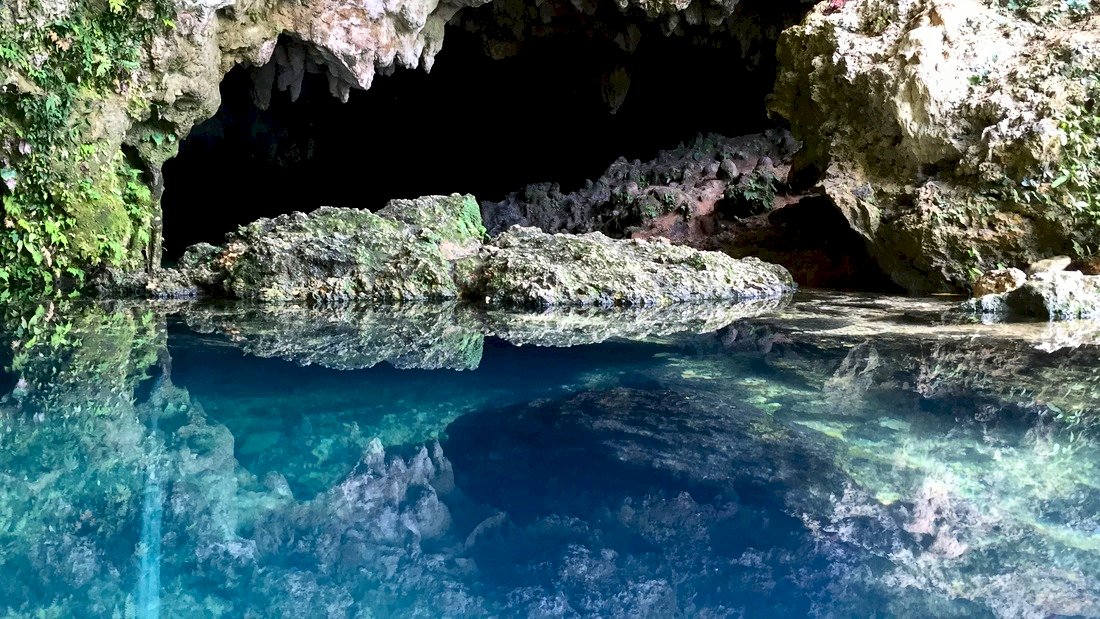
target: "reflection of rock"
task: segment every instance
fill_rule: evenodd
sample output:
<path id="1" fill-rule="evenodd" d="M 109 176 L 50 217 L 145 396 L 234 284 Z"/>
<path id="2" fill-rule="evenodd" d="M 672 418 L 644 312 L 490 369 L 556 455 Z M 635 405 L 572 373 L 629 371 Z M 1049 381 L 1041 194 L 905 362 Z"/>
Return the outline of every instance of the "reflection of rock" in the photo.
<path id="1" fill-rule="evenodd" d="M 522 313 L 498 311 L 486 312 L 482 318 L 487 332 L 516 345 L 567 346 L 597 343 L 611 339 L 626 339 L 635 340 L 684 333 L 705 333 L 714 331 L 736 320 L 780 309 L 789 302 L 790 297 L 775 297 L 769 299 L 698 304 L 677 304 L 655 307 L 635 307 L 602 309 L 590 308 L 558 308 L 539 313 Z"/>
<path id="2" fill-rule="evenodd" d="M 410 304 L 384 307 L 277 305 L 255 306 L 185 304 L 172 308 L 183 315 L 189 326 L 198 332 L 219 332 L 251 355 L 287 359 L 303 365 L 315 365 L 336 369 L 364 369 L 385 361 L 397 368 L 448 369 L 475 369 L 480 364 L 484 335 L 492 335 L 518 345 L 528 344 L 563 347 L 596 343 L 611 339 L 638 340 L 681 333 L 703 333 L 716 330 L 735 320 L 777 310 L 790 301 L 789 296 L 747 301 L 677 304 L 655 307 L 598 308 L 559 308 L 537 313 L 490 311 L 454 304 Z"/>
<path id="3" fill-rule="evenodd" d="M 318 365 L 335 369 L 356 369 L 372 367 L 384 361 L 398 368 L 449 369 L 474 369 L 480 364 L 483 342 L 481 327 L 473 314 L 450 303 L 370 307 L 348 306 L 314 307 L 292 304 L 257 307 L 215 306 L 193 306 L 182 311 L 189 325 L 198 332 L 219 331 L 249 354 L 287 359 L 303 365 Z"/>

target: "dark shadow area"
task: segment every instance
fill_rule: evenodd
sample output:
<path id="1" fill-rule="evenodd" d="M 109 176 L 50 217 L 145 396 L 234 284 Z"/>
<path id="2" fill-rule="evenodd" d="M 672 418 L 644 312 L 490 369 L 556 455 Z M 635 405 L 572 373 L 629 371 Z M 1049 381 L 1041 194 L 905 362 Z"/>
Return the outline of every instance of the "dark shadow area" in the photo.
<path id="1" fill-rule="evenodd" d="M 766 213 L 739 219 L 719 240 L 717 247 L 733 257 L 753 256 L 782 265 L 788 269 L 798 284 L 805 287 L 897 293 L 904 292 L 882 270 L 868 251 L 864 239 L 854 231 L 836 207 L 824 196 L 808 195 Z M 722 204 L 718 208 L 737 206 Z"/>
<path id="2" fill-rule="evenodd" d="M 607 42 L 569 33 L 527 41 L 518 55 L 497 61 L 484 54 L 479 37 L 451 27 L 431 74 L 399 68 L 393 76 L 379 76 L 369 91 L 354 91 L 346 104 L 330 96 L 324 77 L 308 75 L 299 99 L 292 103 L 287 92 L 276 92 L 267 111 L 253 105 L 250 69 L 237 68 L 222 83 L 223 105 L 215 117 L 196 127 L 181 146 L 179 155 L 165 165 L 164 221 L 166 258 L 172 260 L 195 241 L 219 242 L 227 231 L 257 218 L 326 205 L 379 209 L 390 198 L 468 191 L 483 199 L 497 199 L 532 182 L 553 181 L 570 190 L 597 176 L 617 157 L 647 159 L 700 133 L 744 134 L 770 126 L 763 103 L 775 77 L 772 61 L 759 61 L 752 70 L 736 40 L 718 48 L 689 36 L 664 36 L 657 25 L 642 25 L 641 41 L 631 55 L 608 49 Z M 617 113 L 612 114 L 605 94 L 607 76 L 625 64 L 630 73 L 630 88 Z"/>

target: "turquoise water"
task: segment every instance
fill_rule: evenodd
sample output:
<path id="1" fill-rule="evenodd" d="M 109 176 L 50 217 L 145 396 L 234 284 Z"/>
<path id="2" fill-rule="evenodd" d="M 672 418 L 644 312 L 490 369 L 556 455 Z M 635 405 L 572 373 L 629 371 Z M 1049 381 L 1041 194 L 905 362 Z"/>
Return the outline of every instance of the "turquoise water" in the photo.
<path id="1" fill-rule="evenodd" d="M 57 304 L 6 309 L 0 386 L 0 614 L 4 616 L 205 617 L 559 617 L 1100 617 L 1100 430 L 1100 324 L 982 325 L 955 319 L 944 302 L 804 292 L 788 302 L 615 313 L 487 314 L 456 306 L 374 309 L 257 308 L 239 305 Z"/>

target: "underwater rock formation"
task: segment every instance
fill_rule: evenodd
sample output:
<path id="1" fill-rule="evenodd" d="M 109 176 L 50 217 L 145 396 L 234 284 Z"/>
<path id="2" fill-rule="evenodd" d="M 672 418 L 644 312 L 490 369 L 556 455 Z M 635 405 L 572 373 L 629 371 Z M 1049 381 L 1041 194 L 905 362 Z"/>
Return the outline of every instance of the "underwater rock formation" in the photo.
<path id="1" fill-rule="evenodd" d="M 1016 7 L 966 0 L 922 0 L 911 2 L 869 0 L 844 3 L 838 11 L 819 5 L 803 23 L 784 32 L 779 48 L 780 70 L 770 107 L 791 121 L 793 134 L 806 144 L 795 165 L 799 172 L 820 177 L 820 187 L 865 241 L 873 257 L 896 283 L 913 292 L 964 290 L 977 274 L 1001 263 L 1012 265 L 1059 253 L 1081 253 L 1096 236 L 1095 176 L 1085 170 L 1095 169 L 1091 102 L 1095 97 L 1094 72 L 1100 64 L 1097 24 L 1090 7 L 1043 1 Z"/>
<path id="2" fill-rule="evenodd" d="M 805 300 L 711 333 L 561 358 L 509 347 L 508 363 L 527 360 L 513 375 L 544 384 L 513 400 L 465 375 L 431 412 L 426 401 L 390 399 L 354 383 L 354 376 L 291 367 L 288 391 L 244 400 L 250 366 L 207 337 L 169 331 L 155 309 L 67 302 L 4 316 L 1 326 L 19 361 L 0 394 L 0 556 L 0 608 L 11 615 L 126 615 L 134 607 L 190 616 L 214 608 L 224 615 L 431 615 L 443 608 L 465 616 L 586 613 L 599 616 L 863 615 L 869 607 L 900 616 L 1092 617 L 1100 613 L 1097 531 L 1097 343 L 1049 351 L 1040 348 L 1051 332 L 1071 324 L 945 324 L 952 302 L 855 295 L 810 294 Z M 264 306 L 234 322 L 225 307 L 212 306 L 203 325 L 249 340 L 248 319 L 255 317 L 258 351 L 294 357 L 294 343 L 274 345 L 279 330 L 348 317 L 333 310 Z M 366 401 L 391 411 L 404 431 L 383 436 L 358 406 Z M 189 364 L 210 374 L 185 390 L 174 385 Z M 426 373 L 386 370 L 374 384 Z M 396 312 L 365 318 L 390 326 L 401 320 Z M 303 341 L 326 347 L 316 330 L 303 329 Z M 561 372 L 544 367 L 553 358 L 571 360 Z"/>
<path id="3" fill-rule="evenodd" d="M 686 302 L 782 297 L 795 289 L 793 280 L 784 268 L 751 258 L 737 260 L 721 254 L 671 245 L 665 240 L 612 240 L 597 232 L 581 236 L 548 234 L 531 228 L 514 228 L 483 244 L 484 231 L 476 199 L 458 194 L 392 201 L 379 213 L 355 209 L 322 208 L 310 214 L 297 213 L 258 221 L 230 234 L 221 248 L 202 244 L 190 248 L 178 268 L 146 274 L 113 273 L 99 283 L 105 296 L 193 297 L 204 291 L 226 297 L 270 302 L 307 301 L 318 303 L 368 302 L 379 303 L 467 298 L 498 308 L 543 308 L 555 306 L 642 306 Z"/>

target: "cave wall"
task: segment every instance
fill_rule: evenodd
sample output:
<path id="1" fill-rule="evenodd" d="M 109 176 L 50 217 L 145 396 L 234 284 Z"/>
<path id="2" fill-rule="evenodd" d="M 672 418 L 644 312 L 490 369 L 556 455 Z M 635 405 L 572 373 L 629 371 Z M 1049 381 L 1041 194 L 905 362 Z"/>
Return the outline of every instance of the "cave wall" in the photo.
<path id="1" fill-rule="evenodd" d="M 1100 146 L 1097 142 L 1100 57 L 1100 21 L 1095 4 L 1040 0 L 1017 3 L 982 2 L 974 0 L 859 0 L 834 10 L 824 3 L 780 37 L 780 70 L 770 104 L 776 113 L 791 120 L 792 132 L 806 144 L 799 165 L 863 238 L 876 261 L 907 291 L 922 293 L 965 290 L 982 272 L 1003 266 L 1026 268 L 1029 262 L 1059 254 L 1082 258 L 1100 252 Z"/>
<path id="2" fill-rule="evenodd" d="M 780 19 L 760 28 L 760 12 L 789 10 L 797 17 L 800 3 L 664 0 L 527 4 L 506 0 L 491 6 L 492 19 L 468 21 L 464 12 L 484 3 L 479 0 L 401 0 L 364 4 L 338 0 L 17 0 L 0 7 L 0 178 L 6 234 L 0 235 L 0 283 L 5 291 L 53 292 L 61 284 L 73 286 L 104 265 L 130 270 L 157 267 L 160 257 L 162 167 L 194 125 L 217 112 L 221 78 L 235 66 L 268 67 L 256 82 L 294 95 L 310 70 L 322 75 L 330 92 L 341 99 L 402 67 L 431 69 L 449 22 L 480 36 L 492 57 L 512 56 L 528 43 L 582 21 L 586 36 L 612 42 L 628 53 L 638 43 L 631 22 L 652 21 L 667 35 L 742 45 L 747 62 L 755 57 L 754 37 L 770 37 L 785 25 Z M 816 181 L 894 280 L 911 291 L 961 290 L 982 269 L 1062 252 L 1079 257 L 1100 252 L 1100 167 L 1096 142 L 1100 24 L 1092 3 L 1039 0 L 1005 4 L 967 0 L 830 0 L 782 35 L 773 108 L 808 146 L 794 172 Z M 611 67 L 601 76 L 604 102 L 621 107 L 630 71 L 626 65 Z M 278 45 L 280 36 L 298 43 L 292 48 Z M 387 120 L 365 117 L 364 125 Z"/>
<path id="3" fill-rule="evenodd" d="M 222 104 L 215 116 L 195 126 L 164 170 L 165 259 L 172 262 L 193 242 L 221 243 L 226 233 L 256 219 L 324 205 L 375 209 L 392 199 L 453 192 L 470 193 L 482 200 L 497 200 L 528 184 L 553 181 L 570 191 L 597 177 L 617 158 L 650 160 L 658 151 L 707 133 L 738 135 L 759 132 L 772 125 L 763 103 L 774 78 L 773 51 L 748 60 L 741 45 L 702 44 L 687 36 L 667 36 L 661 23 L 627 24 L 625 15 L 618 18 L 636 39 L 631 50 L 620 48 L 613 28 L 596 37 L 575 14 L 551 36 L 531 36 L 501 59 L 491 57 L 494 40 L 477 28 L 500 17 L 493 5 L 467 11 L 468 20 L 447 27 L 447 46 L 438 54 L 431 73 L 405 70 L 376 81 L 369 91 L 353 90 L 345 103 L 332 96 L 324 74 L 309 72 L 282 92 L 270 75 L 273 62 L 261 68 L 237 67 L 221 83 Z M 624 75 L 626 91 L 608 93 L 608 75 Z M 611 27 L 613 16 L 598 22 Z M 731 85 L 736 85 L 740 94 L 729 95 Z M 366 118 L 387 119 L 383 122 L 362 122 Z M 297 45 L 283 36 L 279 44 Z"/>
<path id="4" fill-rule="evenodd" d="M 219 83 L 228 71 L 239 64 L 262 68 L 274 58 L 281 68 L 270 76 L 274 89 L 294 91 L 308 70 L 320 66 L 331 91 L 343 100 L 354 89 L 370 89 L 377 74 L 388 75 L 400 68 L 431 68 L 442 46 L 445 24 L 461 10 L 485 3 L 480 0 L 400 0 L 368 4 L 339 0 L 108 0 L 49 0 L 43 3 L 20 0 L 0 8 L 0 174 L 11 233 L 0 238 L 1 278 L 12 289 L 51 291 L 60 282 L 76 285 L 97 268 L 113 265 L 128 270 L 157 267 L 161 254 L 161 168 L 195 124 L 214 115 L 220 103 Z M 678 23 L 671 31 L 711 32 L 727 32 L 739 9 L 736 2 L 708 4 L 706 23 L 689 16 L 700 11 L 689 2 L 635 0 L 614 5 L 616 11 L 643 19 L 667 18 Z M 280 35 L 298 41 L 306 54 L 277 49 Z M 537 21 L 552 19 L 544 5 L 533 14 Z M 386 119 L 363 119 L 364 125 Z"/>

